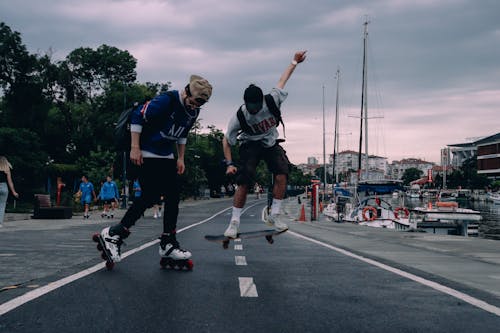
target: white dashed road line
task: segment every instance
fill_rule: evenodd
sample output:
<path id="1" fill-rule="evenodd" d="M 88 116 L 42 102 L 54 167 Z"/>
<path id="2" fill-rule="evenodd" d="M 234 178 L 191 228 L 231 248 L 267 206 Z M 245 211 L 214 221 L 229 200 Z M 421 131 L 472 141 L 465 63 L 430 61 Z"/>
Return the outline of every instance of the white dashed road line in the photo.
<path id="1" fill-rule="evenodd" d="M 235 256 L 235 264 L 238 266 L 245 266 L 247 265 L 246 258 L 245 256 Z"/>
<path id="2" fill-rule="evenodd" d="M 240 296 L 243 297 L 258 297 L 258 295 L 256 287 L 252 277 L 239 277 Z"/>

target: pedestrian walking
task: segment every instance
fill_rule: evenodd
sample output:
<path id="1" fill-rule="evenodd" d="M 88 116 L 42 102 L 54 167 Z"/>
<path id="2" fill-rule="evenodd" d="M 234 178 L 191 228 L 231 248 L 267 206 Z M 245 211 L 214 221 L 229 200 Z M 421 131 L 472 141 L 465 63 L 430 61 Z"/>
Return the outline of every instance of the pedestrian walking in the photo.
<path id="1" fill-rule="evenodd" d="M 151 100 L 133 110 L 131 120 L 131 142 L 130 159 L 133 164 L 139 166 L 139 180 L 141 187 L 141 196 L 134 199 L 133 203 L 119 223 L 110 227 L 105 228 L 100 232 L 106 247 L 115 262 L 120 261 L 121 247 L 122 241 L 130 235 L 130 229 L 143 214 L 146 209 L 153 206 L 163 194 L 165 198 L 165 211 L 163 215 L 163 232 L 160 237 L 159 255 L 165 258 L 170 258 L 174 260 L 183 260 L 191 257 L 191 252 L 181 248 L 176 236 L 176 232 L 180 195 L 180 177 L 186 170 L 184 159 L 188 133 L 194 124 L 199 115 L 201 106 L 208 102 L 212 92 L 212 87 L 207 80 L 197 75 L 192 75 L 188 83 L 183 90 L 179 91 L 174 90 L 157 96 Z"/>
<path id="2" fill-rule="evenodd" d="M 89 181 L 87 176 L 83 175 L 81 179 L 81 181 L 78 192 L 76 194 L 77 197 L 80 197 L 80 202 L 84 209 L 84 219 L 88 219 L 89 217 L 89 213 L 90 205 L 93 201 L 97 201 L 97 198 L 95 193 L 93 184 Z"/>
<path id="3" fill-rule="evenodd" d="M 279 108 L 286 98 L 288 94 L 284 89 L 286 83 L 298 65 L 306 59 L 306 51 L 299 51 L 294 54 L 293 60 L 288 65 L 276 85 L 268 95 L 264 96 L 262 89 L 252 83 L 244 92 L 244 103 L 230 120 L 223 141 L 223 148 L 225 160 L 227 166 L 226 175 L 236 175 L 237 186 L 233 201 L 232 215 L 228 226 L 224 233 L 226 237 L 235 238 L 238 233 L 241 211 L 245 204 L 249 189 L 255 181 L 256 175 L 256 168 L 261 159 L 265 161 L 269 170 L 274 176 L 273 200 L 272 201 L 271 212 L 268 216 L 267 224 L 279 231 L 287 230 L 289 226 L 280 219 L 280 212 L 281 204 L 285 194 L 289 167 L 289 161 L 285 151 L 279 144 L 277 127 L 281 119 Z M 239 142 L 241 142 L 239 149 L 240 162 L 238 169 L 232 159 L 231 148 Z"/>
<path id="4" fill-rule="evenodd" d="M 99 197 L 103 204 L 103 211 L 101 217 L 113 218 L 114 214 L 115 206 L 118 201 L 120 196 L 117 185 L 112 179 L 112 177 L 108 175 L 106 178 L 106 183 L 105 181 L 101 187 Z"/>
<path id="5" fill-rule="evenodd" d="M 5 214 L 7 199 L 8 199 L 9 189 L 14 197 L 18 199 L 19 195 L 16 191 L 12 179 L 11 172 L 12 166 L 9 162 L 5 156 L 0 156 L 0 227 L 2 227 Z"/>

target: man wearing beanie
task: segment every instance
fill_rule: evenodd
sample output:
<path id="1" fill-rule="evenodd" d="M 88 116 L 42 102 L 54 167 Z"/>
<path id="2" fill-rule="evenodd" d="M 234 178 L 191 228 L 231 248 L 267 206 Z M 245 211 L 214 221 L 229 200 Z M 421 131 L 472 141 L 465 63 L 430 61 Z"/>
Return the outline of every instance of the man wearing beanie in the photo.
<path id="1" fill-rule="evenodd" d="M 188 133 L 198 117 L 200 111 L 200 107 L 208 101 L 212 93 L 212 87 L 207 80 L 197 75 L 192 75 L 186 87 L 180 91 L 172 90 L 157 96 L 150 101 L 136 107 L 132 112 L 130 129 L 131 133 L 131 142 L 130 159 L 133 164 L 140 167 L 138 178 L 142 192 L 139 198 L 134 199 L 132 206 L 128 209 L 121 221 L 116 225 L 103 229 L 100 235 L 114 262 L 120 261 L 120 247 L 126 237 L 130 234 L 129 230 L 142 215 L 146 209 L 156 204 L 161 196 L 165 197 L 165 208 L 159 253 L 161 257 L 176 260 L 185 260 L 191 258 L 191 252 L 181 248 L 176 238 L 176 230 L 180 189 L 180 176 L 185 170 L 184 157 Z"/>
<path id="2" fill-rule="evenodd" d="M 244 119 L 243 125 L 236 113 L 230 120 L 223 141 L 223 149 L 227 167 L 226 174 L 236 174 L 236 180 L 238 187 L 234 197 L 231 220 L 224 234 L 227 237 L 236 238 L 239 228 L 241 211 L 245 204 L 248 191 L 255 181 L 256 168 L 260 160 L 264 160 L 269 170 L 274 176 L 273 200 L 270 213 L 267 218 L 266 224 L 274 227 L 277 231 L 284 231 L 289 228 L 280 218 L 281 203 L 284 198 L 289 170 L 289 161 L 284 150 L 277 141 L 278 135 L 277 127 L 279 121 L 272 112 L 271 108 L 266 100 L 262 91 L 258 86 L 251 84 L 244 92 L 244 103 L 240 109 Z M 306 51 L 298 51 L 281 76 L 275 88 L 269 93 L 278 109 L 289 94 L 283 88 L 298 64 L 303 62 L 306 57 Z M 238 170 L 232 160 L 231 146 L 236 145 L 238 141 L 242 143 L 239 148 L 240 166 Z"/>

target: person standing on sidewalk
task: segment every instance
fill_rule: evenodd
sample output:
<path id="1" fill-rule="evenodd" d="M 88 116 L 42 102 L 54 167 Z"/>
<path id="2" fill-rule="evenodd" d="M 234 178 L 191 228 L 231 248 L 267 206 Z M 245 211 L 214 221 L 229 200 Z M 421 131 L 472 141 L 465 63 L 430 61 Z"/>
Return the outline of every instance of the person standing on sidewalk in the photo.
<path id="1" fill-rule="evenodd" d="M 288 226 L 280 219 L 280 210 L 282 201 L 285 195 L 290 163 L 283 148 L 279 144 L 277 127 L 280 119 L 277 119 L 272 111 L 269 103 L 258 86 L 251 84 L 244 92 L 244 103 L 240 108 L 240 118 L 237 113 L 230 119 L 227 130 L 223 139 L 223 148 L 225 160 L 227 166 L 226 174 L 231 175 L 236 174 L 237 189 L 234 197 L 231 220 L 224 233 L 225 237 L 236 238 L 239 228 L 241 211 L 245 204 L 249 188 L 255 182 L 257 166 L 261 159 L 265 161 L 269 170 L 274 176 L 273 200 L 270 213 L 266 223 L 279 231 L 287 230 Z M 281 76 L 275 88 L 271 89 L 270 96 L 278 110 L 288 94 L 284 89 L 286 83 L 298 65 L 306 59 L 306 51 L 297 51 Z M 238 141 L 242 141 L 239 148 L 240 164 L 239 171 L 232 160 L 231 147 L 236 145 Z M 242 121 L 246 121 L 246 126 L 242 125 Z"/>
<path id="2" fill-rule="evenodd" d="M 0 227 L 2 227 L 5 214 L 6 205 L 8 197 L 9 191 L 9 187 L 12 194 L 16 199 L 20 196 L 15 190 L 14 184 L 12 180 L 11 173 L 12 166 L 9 162 L 5 156 L 0 156 Z"/>
<path id="3" fill-rule="evenodd" d="M 134 199 L 132 206 L 126 212 L 120 223 L 102 230 L 101 235 L 114 262 L 120 261 L 121 247 L 122 241 L 130 235 L 129 230 L 143 214 L 145 210 L 158 202 L 161 195 L 165 196 L 165 211 L 163 215 L 163 232 L 160 238 L 159 254 L 163 257 L 168 257 L 176 260 L 187 259 L 191 258 L 191 252 L 181 248 L 176 238 L 176 231 L 180 197 L 180 177 L 185 171 L 184 157 L 188 134 L 199 115 L 200 107 L 208 101 L 212 93 L 212 87 L 207 80 L 197 75 L 192 75 L 188 83 L 183 90 L 179 91 L 174 90 L 157 96 L 151 100 L 133 110 L 131 120 L 131 142 L 130 159 L 133 164 L 140 166 L 138 180 L 141 186 L 141 196 Z M 173 157 L 177 151 L 177 160 Z"/>
<path id="4" fill-rule="evenodd" d="M 102 200 L 103 204 L 103 211 L 101 217 L 113 218 L 114 216 L 115 203 L 117 203 L 120 196 L 116 183 L 112 179 L 109 175 L 106 178 L 106 182 L 104 182 L 101 188 L 99 196 L 100 200 Z"/>
<path id="5" fill-rule="evenodd" d="M 84 208 L 84 219 L 88 219 L 89 217 L 89 211 L 90 205 L 92 202 L 92 197 L 94 202 L 98 200 L 95 193 L 93 184 L 89 181 L 87 176 L 83 175 L 81 179 L 81 184 L 80 182 L 79 190 L 76 194 L 77 197 L 80 197 L 80 201 L 82 205 Z"/>

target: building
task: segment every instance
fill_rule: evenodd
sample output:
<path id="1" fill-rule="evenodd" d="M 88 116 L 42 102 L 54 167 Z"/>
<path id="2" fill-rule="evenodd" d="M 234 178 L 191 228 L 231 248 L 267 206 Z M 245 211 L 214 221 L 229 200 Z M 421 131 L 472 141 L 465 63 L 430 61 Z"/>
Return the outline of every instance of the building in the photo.
<path id="1" fill-rule="evenodd" d="M 427 175 L 429 169 L 433 168 L 435 164 L 434 163 L 415 158 L 408 158 L 400 161 L 393 161 L 390 167 L 390 175 L 392 179 L 402 179 L 403 175 L 407 169 L 414 168 L 422 171 L 422 175 Z"/>
<path id="2" fill-rule="evenodd" d="M 500 133 L 498 133 L 480 140 L 476 142 L 477 150 L 477 162 L 478 174 L 481 174 L 493 179 L 500 179 Z"/>

